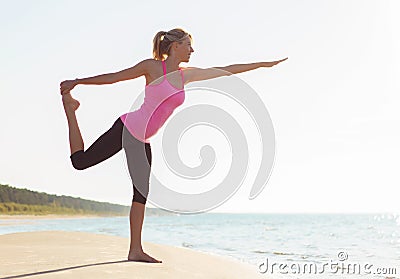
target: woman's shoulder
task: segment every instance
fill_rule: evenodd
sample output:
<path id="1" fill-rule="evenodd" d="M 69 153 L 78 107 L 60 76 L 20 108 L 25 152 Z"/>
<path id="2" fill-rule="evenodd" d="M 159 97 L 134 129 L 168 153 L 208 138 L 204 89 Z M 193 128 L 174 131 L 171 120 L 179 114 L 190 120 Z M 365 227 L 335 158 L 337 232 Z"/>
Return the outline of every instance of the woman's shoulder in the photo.
<path id="1" fill-rule="evenodd" d="M 183 71 L 189 72 L 190 70 L 199 69 L 195 67 L 186 66 L 188 67 L 181 67 L 179 68 Z"/>
<path id="2" fill-rule="evenodd" d="M 147 74 L 156 72 L 158 73 L 161 66 L 161 61 L 152 58 L 148 58 L 141 61 L 141 64 L 142 62 L 144 66 L 146 70 L 146 72 Z"/>
<path id="3" fill-rule="evenodd" d="M 161 60 L 157 60 L 153 58 L 147 58 L 149 59 L 145 59 L 141 62 L 147 63 L 146 64 L 151 67 L 156 67 L 158 68 L 162 63 L 162 61 Z M 181 70 L 186 71 L 193 69 L 199 69 L 195 67 L 185 66 L 187 67 L 179 67 Z"/>
<path id="4" fill-rule="evenodd" d="M 194 68 L 196 67 L 187 66 L 185 67 L 179 67 L 182 69 L 189 69 Z"/>
<path id="5" fill-rule="evenodd" d="M 153 58 L 147 58 L 149 59 L 145 59 L 141 62 L 148 64 L 146 65 L 152 66 L 161 64 L 161 61 L 159 60 L 157 60 Z"/>

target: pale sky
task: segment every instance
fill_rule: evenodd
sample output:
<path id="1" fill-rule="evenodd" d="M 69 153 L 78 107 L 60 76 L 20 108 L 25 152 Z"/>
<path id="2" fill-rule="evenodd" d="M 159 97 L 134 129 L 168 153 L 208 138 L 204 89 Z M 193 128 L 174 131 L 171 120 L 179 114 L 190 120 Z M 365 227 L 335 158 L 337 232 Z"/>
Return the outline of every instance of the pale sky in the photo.
<path id="1" fill-rule="evenodd" d="M 277 145 L 275 163 L 269 182 L 263 192 L 255 200 L 247 200 L 257 169 L 257 157 L 260 151 L 256 146 L 251 146 L 253 157 L 245 182 L 235 196 L 213 212 L 399 212 L 398 191 L 400 184 L 398 165 L 400 154 L 400 95 L 400 62 L 399 9 L 399 1 L 319 1 L 248 1 L 237 4 L 231 1 L 169 2 L 97 1 L 0 1 L 0 34 L 1 38 L 0 69 L 1 134 L 0 139 L 0 183 L 60 195 L 65 195 L 130 205 L 132 191 L 122 152 L 99 165 L 83 171 L 74 170 L 70 163 L 67 125 L 59 93 L 59 83 L 64 79 L 82 78 L 117 71 L 127 68 L 152 55 L 152 39 L 158 31 L 180 27 L 192 34 L 194 52 L 189 63 L 180 66 L 212 67 L 290 58 L 276 67 L 259 69 L 237 75 L 257 92 L 267 107 L 274 125 Z M 144 88 L 146 79 L 142 78 L 109 85 L 76 87 L 72 94 L 82 103 L 77 113 L 86 148 L 111 126 L 117 117 L 129 110 L 131 104 Z M 154 170 L 161 173 L 166 170 L 160 165 L 162 159 L 156 135 L 152 146 Z M 184 153 L 187 160 L 198 160 L 199 150 L 187 144 Z M 207 138 L 212 138 L 213 132 L 209 131 Z M 213 143 L 204 140 L 201 145 Z"/>

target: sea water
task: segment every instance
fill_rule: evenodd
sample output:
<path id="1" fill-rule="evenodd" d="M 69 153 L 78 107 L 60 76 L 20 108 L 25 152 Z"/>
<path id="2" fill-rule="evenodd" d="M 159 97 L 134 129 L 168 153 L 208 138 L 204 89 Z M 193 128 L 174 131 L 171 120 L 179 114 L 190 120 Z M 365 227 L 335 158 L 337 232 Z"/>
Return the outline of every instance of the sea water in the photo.
<path id="1" fill-rule="evenodd" d="M 400 278 L 400 216 L 392 214 L 250 214 L 204 213 L 204 214 L 169 216 L 145 216 L 141 240 L 157 243 L 189 248 L 198 251 L 230 257 L 252 265 L 267 278 L 346 278 Z M 52 230 L 79 231 L 129 237 L 129 217 L 106 217 L 100 218 L 53 219 L 42 219 L 22 220 L 12 219 L 0 220 L 0 234 L 31 231 Z"/>

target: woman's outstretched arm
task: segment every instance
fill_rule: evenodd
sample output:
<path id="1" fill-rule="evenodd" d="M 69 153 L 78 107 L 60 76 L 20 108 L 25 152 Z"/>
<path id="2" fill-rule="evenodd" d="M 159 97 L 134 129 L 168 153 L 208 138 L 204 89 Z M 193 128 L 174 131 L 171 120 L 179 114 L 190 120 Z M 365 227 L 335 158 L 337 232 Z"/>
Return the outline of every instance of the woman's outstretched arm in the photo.
<path id="1" fill-rule="evenodd" d="M 186 83 L 197 81 L 205 80 L 228 75 L 240 73 L 256 69 L 262 67 L 271 67 L 280 63 L 288 59 L 287 58 L 276 61 L 270 62 L 260 62 L 245 64 L 236 64 L 223 67 L 219 67 L 207 68 L 204 69 L 200 68 L 187 68 L 185 71 Z"/>
<path id="2" fill-rule="evenodd" d="M 141 76 L 146 74 L 150 63 L 151 59 L 147 59 L 140 62 L 134 66 L 118 72 L 99 75 L 91 77 L 79 79 L 72 80 L 68 80 L 61 82 L 60 86 L 61 94 L 65 94 L 72 90 L 76 85 L 80 84 L 93 85 L 97 85 L 110 84 L 126 80 L 134 79 Z"/>

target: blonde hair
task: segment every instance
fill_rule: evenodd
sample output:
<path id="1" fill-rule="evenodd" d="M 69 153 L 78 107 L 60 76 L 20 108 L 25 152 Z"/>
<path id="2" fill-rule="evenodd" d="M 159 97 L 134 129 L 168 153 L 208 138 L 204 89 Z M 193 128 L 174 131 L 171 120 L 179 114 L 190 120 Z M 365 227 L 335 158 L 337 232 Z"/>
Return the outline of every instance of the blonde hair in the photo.
<path id="1" fill-rule="evenodd" d="M 170 54 L 170 48 L 173 42 L 179 42 L 183 41 L 186 37 L 189 37 L 192 41 L 192 39 L 191 35 L 182 29 L 180 28 L 176 28 L 166 32 L 168 31 L 159 31 L 155 36 L 153 40 L 153 58 L 157 60 L 164 60 L 165 56 L 169 56 Z"/>

